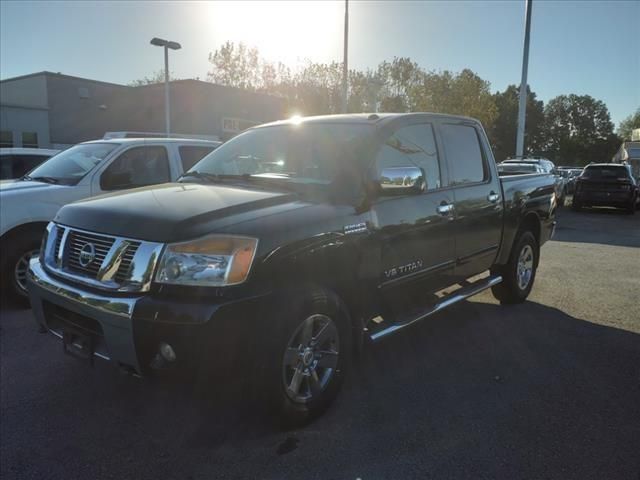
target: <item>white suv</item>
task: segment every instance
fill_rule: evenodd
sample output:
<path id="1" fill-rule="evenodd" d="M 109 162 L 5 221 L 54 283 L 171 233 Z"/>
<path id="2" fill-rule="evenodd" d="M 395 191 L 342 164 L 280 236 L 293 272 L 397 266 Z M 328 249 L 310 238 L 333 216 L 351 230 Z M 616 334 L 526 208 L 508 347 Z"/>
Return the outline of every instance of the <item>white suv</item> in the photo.
<path id="1" fill-rule="evenodd" d="M 14 300 L 26 300 L 26 274 L 29 259 L 38 252 L 42 235 L 48 222 L 52 220 L 60 207 L 71 202 L 115 191 L 174 181 L 202 158 L 219 146 L 220 142 L 184 139 L 135 139 L 102 140 L 87 142 L 76 145 L 47 160 L 20 180 L 0 183 L 0 276 L 2 293 Z"/>

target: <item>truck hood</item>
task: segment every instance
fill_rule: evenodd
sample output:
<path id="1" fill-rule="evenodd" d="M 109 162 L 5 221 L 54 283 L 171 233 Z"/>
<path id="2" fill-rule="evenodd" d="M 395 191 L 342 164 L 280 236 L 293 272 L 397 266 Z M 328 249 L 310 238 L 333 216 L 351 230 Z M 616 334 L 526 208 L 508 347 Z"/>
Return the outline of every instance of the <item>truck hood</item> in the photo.
<path id="1" fill-rule="evenodd" d="M 95 232 L 157 242 L 174 242 L 190 239 L 225 228 L 235 223 L 250 220 L 284 210 L 299 208 L 306 205 L 298 200 L 296 194 L 232 185 L 207 185 L 192 183 L 170 183 L 136 189 L 125 192 L 100 196 L 66 205 L 57 214 L 54 221 L 64 225 Z"/>
<path id="2" fill-rule="evenodd" d="M 17 180 L 8 180 L 0 182 L 0 192 L 19 192 L 23 191 L 39 189 L 58 188 L 63 188 L 66 186 L 35 181 Z"/>

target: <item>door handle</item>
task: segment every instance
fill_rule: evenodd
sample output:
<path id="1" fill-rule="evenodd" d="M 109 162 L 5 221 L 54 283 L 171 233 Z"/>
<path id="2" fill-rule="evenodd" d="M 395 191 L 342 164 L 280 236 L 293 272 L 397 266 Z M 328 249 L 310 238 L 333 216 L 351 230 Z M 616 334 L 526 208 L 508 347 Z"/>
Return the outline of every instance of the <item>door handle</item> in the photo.
<path id="1" fill-rule="evenodd" d="M 449 215 L 453 210 L 454 207 L 453 204 L 449 204 L 445 202 L 443 202 L 436 209 L 438 214 L 445 216 Z"/>
<path id="2" fill-rule="evenodd" d="M 492 203 L 496 203 L 500 198 L 500 196 L 494 192 L 492 190 L 487 197 L 487 200 Z"/>

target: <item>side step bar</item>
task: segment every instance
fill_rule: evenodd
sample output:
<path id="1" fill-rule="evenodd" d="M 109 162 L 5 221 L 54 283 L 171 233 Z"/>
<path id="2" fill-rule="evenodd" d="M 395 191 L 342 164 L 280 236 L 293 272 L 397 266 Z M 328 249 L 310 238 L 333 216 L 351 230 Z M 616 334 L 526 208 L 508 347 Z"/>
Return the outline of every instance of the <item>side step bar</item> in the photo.
<path id="1" fill-rule="evenodd" d="M 394 324 L 387 327 L 370 335 L 371 341 L 377 341 L 404 328 L 424 319 L 429 316 L 454 304 L 466 299 L 502 282 L 502 276 L 490 276 L 484 279 L 459 290 L 446 297 L 440 302 L 432 306 L 428 309 L 417 316 Z"/>

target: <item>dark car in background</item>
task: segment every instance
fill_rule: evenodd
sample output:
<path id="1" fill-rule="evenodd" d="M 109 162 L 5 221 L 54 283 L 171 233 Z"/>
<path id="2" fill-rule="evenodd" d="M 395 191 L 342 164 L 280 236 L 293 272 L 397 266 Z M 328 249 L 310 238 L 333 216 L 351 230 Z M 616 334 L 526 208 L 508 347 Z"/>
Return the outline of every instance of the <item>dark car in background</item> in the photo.
<path id="1" fill-rule="evenodd" d="M 574 210 L 578 211 L 585 207 L 609 207 L 624 208 L 632 215 L 635 211 L 638 188 L 629 168 L 625 165 L 610 163 L 592 164 L 586 166 L 582 174 L 577 180 L 572 206 Z"/>

